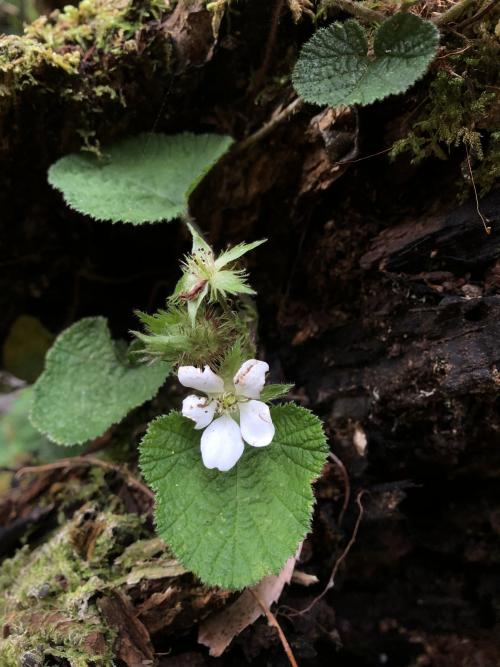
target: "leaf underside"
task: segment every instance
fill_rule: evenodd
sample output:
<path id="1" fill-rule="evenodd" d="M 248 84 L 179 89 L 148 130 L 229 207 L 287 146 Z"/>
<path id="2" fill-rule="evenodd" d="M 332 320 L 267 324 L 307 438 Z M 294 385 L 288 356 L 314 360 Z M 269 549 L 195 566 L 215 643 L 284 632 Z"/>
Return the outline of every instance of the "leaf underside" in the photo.
<path id="1" fill-rule="evenodd" d="M 303 47 L 293 73 L 293 83 L 300 96 L 307 102 L 335 107 L 357 104 L 366 105 L 390 95 L 404 92 L 424 74 L 437 51 L 440 35 L 432 23 L 410 13 L 399 13 L 382 23 L 374 38 L 374 56 L 368 56 L 368 44 L 364 30 L 358 22 L 352 19 L 320 29 L 313 36 Z"/>
<path id="2" fill-rule="evenodd" d="M 146 435 L 141 444 L 141 468 L 148 483 L 156 493 L 156 516 L 157 530 L 185 566 L 197 574 L 204 583 L 231 589 L 239 589 L 254 584 L 265 576 L 280 570 L 309 529 L 314 499 L 311 482 L 320 475 L 326 456 L 326 443 L 320 420 L 304 408 L 289 404 L 272 408 L 271 415 L 276 428 L 276 435 L 269 447 L 257 448 L 247 446 L 241 459 L 231 471 L 224 473 L 204 468 L 200 453 L 200 431 L 194 430 L 192 422 L 175 412 L 158 418 L 150 424 Z"/>
<path id="3" fill-rule="evenodd" d="M 153 398 L 171 370 L 168 364 L 160 363 L 150 366 L 131 366 L 127 360 L 126 349 L 121 348 L 111 338 L 106 320 L 101 317 L 90 317 L 78 321 L 59 335 L 46 357 L 45 370 L 34 385 L 34 397 L 31 419 L 34 426 L 56 443 L 68 445 L 79 444 L 100 436 L 112 425 L 118 422 L 133 408 Z"/>
<path id="4" fill-rule="evenodd" d="M 136 224 L 174 219 L 186 213 L 188 198 L 191 192 L 218 160 L 228 149 L 232 142 L 231 137 L 220 135 L 183 133 L 177 135 L 143 134 L 120 141 L 107 149 L 105 161 L 89 153 L 71 154 L 60 159 L 50 167 L 48 174 L 49 184 L 61 191 L 68 206 L 97 220 L 121 221 Z"/>

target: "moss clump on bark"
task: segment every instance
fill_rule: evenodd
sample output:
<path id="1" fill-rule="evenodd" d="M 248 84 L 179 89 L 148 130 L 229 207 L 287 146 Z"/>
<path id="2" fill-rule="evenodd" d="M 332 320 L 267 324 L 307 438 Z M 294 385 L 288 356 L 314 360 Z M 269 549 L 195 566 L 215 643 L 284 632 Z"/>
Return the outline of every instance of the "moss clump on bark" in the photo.
<path id="1" fill-rule="evenodd" d="M 413 164 L 431 156 L 446 160 L 452 148 L 461 148 L 465 158 L 468 153 L 474 169 L 474 179 L 482 196 L 488 192 L 500 176 L 500 133 L 496 132 L 500 118 L 500 102 L 498 94 L 500 83 L 500 72 L 498 68 L 498 60 L 500 53 L 498 38 L 495 33 L 495 22 L 480 25 L 465 45 L 458 39 L 449 46 L 449 55 L 438 62 L 437 70 L 429 85 L 427 97 L 415 116 L 411 114 L 412 129 L 406 136 L 395 143 L 391 153 L 393 157 L 405 152 L 411 155 Z"/>
<path id="2" fill-rule="evenodd" d="M 95 129 L 99 119 L 111 113 L 113 118 L 126 107 L 134 104 L 139 89 L 155 76 L 163 76 L 167 82 L 171 69 L 171 37 L 162 27 L 162 21 L 172 6 L 158 0 L 83 0 L 77 7 L 69 6 L 41 17 L 25 28 L 24 36 L 0 36 L 0 127 L 10 110 L 26 108 L 27 98 L 31 107 L 42 113 L 56 102 L 73 117 L 73 124 L 87 148 L 95 150 L 98 146 Z"/>
<path id="3" fill-rule="evenodd" d="M 62 11 L 56 10 L 48 16 L 42 16 L 26 27 L 23 36 L 7 35 L 0 38 L 0 69 L 3 81 L 1 92 L 4 96 L 28 85 L 42 84 L 40 76 L 45 67 L 56 67 L 71 75 L 78 75 L 81 66 L 85 67 L 86 76 L 95 66 L 94 76 L 111 77 L 111 72 L 102 67 L 102 57 L 111 55 L 118 59 L 139 52 L 138 31 L 147 28 L 148 24 L 161 21 L 167 5 L 156 0 L 83 0 L 78 6 L 67 5 Z M 168 62 L 169 50 L 165 44 L 164 60 Z"/>
<path id="4" fill-rule="evenodd" d="M 80 509 L 70 521 L 57 530 L 49 540 L 32 550 L 25 546 L 12 558 L 3 562 L 0 578 L 0 613 L 6 637 L 0 644 L 0 663 L 6 667 L 19 665 L 24 656 L 31 653 L 43 660 L 47 656 L 65 658 L 72 667 L 83 667 L 87 665 L 105 666 L 112 663 L 114 632 L 103 619 L 95 603 L 96 596 L 126 580 L 135 563 L 128 559 L 123 562 L 118 559 L 128 544 L 146 535 L 142 520 L 136 514 L 117 514 L 107 511 L 99 511 L 95 504 L 89 503 Z"/>

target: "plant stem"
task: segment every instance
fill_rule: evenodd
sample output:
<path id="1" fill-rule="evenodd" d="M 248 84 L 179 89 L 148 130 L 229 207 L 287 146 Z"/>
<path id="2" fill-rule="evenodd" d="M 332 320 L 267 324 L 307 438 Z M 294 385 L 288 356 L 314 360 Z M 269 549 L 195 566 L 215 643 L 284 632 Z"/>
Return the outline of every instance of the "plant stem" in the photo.
<path id="1" fill-rule="evenodd" d="M 305 103 L 299 98 L 296 98 L 293 102 L 278 113 L 272 116 L 270 120 L 258 130 L 237 144 L 234 150 L 239 152 L 248 148 L 268 136 L 276 127 L 295 113 L 302 109 Z"/>
<path id="2" fill-rule="evenodd" d="M 195 231 L 199 234 L 202 239 L 204 239 L 204 235 L 194 218 L 191 216 L 189 212 L 187 212 L 180 216 L 182 221 L 186 226 L 186 228 L 189 223 Z"/>
<path id="3" fill-rule="evenodd" d="M 367 7 L 361 2 L 357 2 L 354 0 L 324 0 L 321 6 L 320 10 L 323 10 L 331 6 L 335 6 L 363 21 L 370 23 L 379 23 L 385 20 L 387 17 L 382 13 Z"/>
<path id="4" fill-rule="evenodd" d="M 350 540 L 342 553 L 336 561 L 334 565 L 328 582 L 320 594 L 315 597 L 309 605 L 299 611 L 293 609 L 287 614 L 290 616 L 300 616 L 308 613 L 326 594 L 334 585 L 336 575 L 341 564 L 347 557 L 357 538 L 358 533 L 364 513 L 364 508 L 362 502 L 362 498 L 368 492 L 364 489 L 359 491 L 356 497 L 356 503 L 358 507 L 358 515 Z"/>
<path id="5" fill-rule="evenodd" d="M 274 9 L 271 21 L 271 26 L 262 63 L 256 74 L 252 88 L 253 91 L 258 91 L 260 88 L 271 63 L 272 54 L 276 41 L 279 22 L 285 0 L 277 0 Z"/>
<path id="6" fill-rule="evenodd" d="M 328 454 L 330 458 L 338 468 L 340 471 L 343 479 L 344 485 L 344 500 L 343 504 L 342 509 L 337 520 L 337 524 L 340 529 L 344 516 L 348 508 L 350 499 L 351 492 L 349 476 L 346 468 L 343 462 L 332 452 Z"/>
<path id="7" fill-rule="evenodd" d="M 288 659 L 291 667 L 299 667 L 291 648 L 281 627 L 276 618 L 252 588 L 247 589 L 254 598 L 267 618 L 269 624 L 277 630 L 278 635 Z"/>

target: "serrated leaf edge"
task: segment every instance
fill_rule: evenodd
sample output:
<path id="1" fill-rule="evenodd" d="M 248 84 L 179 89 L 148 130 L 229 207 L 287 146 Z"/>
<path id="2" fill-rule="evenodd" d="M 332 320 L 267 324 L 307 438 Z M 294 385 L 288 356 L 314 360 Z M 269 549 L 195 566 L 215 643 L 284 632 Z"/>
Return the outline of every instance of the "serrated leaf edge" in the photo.
<path id="1" fill-rule="evenodd" d="M 322 473 L 322 468 L 316 476 L 312 479 L 309 487 L 307 503 L 308 515 L 307 525 L 303 525 L 300 539 L 291 541 L 288 549 L 289 553 L 281 563 L 271 567 L 260 577 L 240 582 L 233 577 L 227 580 L 221 578 L 220 580 L 202 578 L 199 574 L 193 571 L 185 559 L 185 555 L 178 552 L 177 547 L 169 540 L 168 545 L 172 550 L 179 561 L 187 570 L 192 572 L 208 585 L 224 589 L 237 591 L 255 585 L 266 576 L 278 574 L 286 561 L 295 551 L 298 545 L 309 532 L 311 528 L 314 508 L 316 501 L 312 486 Z M 313 417 L 320 427 L 323 437 L 321 449 L 325 455 L 325 460 L 322 466 L 326 463 L 326 457 L 328 450 L 328 445 L 322 422 L 311 410 L 291 403 L 272 406 L 272 412 L 283 409 L 288 409 L 292 406 L 299 411 Z M 176 411 L 172 411 L 166 415 L 160 415 L 150 422 L 141 444 L 148 435 L 152 426 L 166 417 L 177 415 L 180 419 L 179 423 L 189 423 L 189 420 Z M 139 458 L 139 467 L 144 478 L 146 477 L 143 467 L 142 453 Z M 155 502 L 154 522 L 158 529 L 158 519 L 157 506 Z M 150 483 L 148 480 L 148 485 L 157 494 L 158 488 L 156 482 Z M 196 550 L 198 546 L 188 556 L 188 560 Z"/>
<path id="2" fill-rule="evenodd" d="M 400 95 L 408 90 L 425 76 L 431 63 L 433 58 L 430 59 L 426 67 L 413 81 L 409 86 L 401 87 L 391 91 L 366 99 L 362 99 L 359 95 L 355 98 L 351 99 L 347 102 L 340 102 L 334 105 L 327 102 L 319 102 L 308 94 L 302 94 L 296 84 L 296 77 L 297 67 L 302 53 L 302 49 L 292 73 L 292 83 L 298 94 L 305 102 L 318 106 L 330 106 L 334 108 L 345 108 L 358 104 L 366 106 L 385 99 L 394 95 Z M 374 48 L 376 45 L 376 40 L 380 30 L 387 22 L 392 20 L 396 17 L 402 16 L 411 16 L 419 20 L 421 24 L 425 24 L 434 29 L 434 34 L 436 38 L 436 51 L 439 44 L 439 31 L 433 23 L 422 18 L 414 14 L 401 12 L 390 17 L 378 27 L 374 39 Z M 328 33 L 333 26 L 338 26 L 342 27 L 348 23 L 356 24 L 363 28 L 355 19 L 348 19 L 344 22 L 335 22 L 316 31 L 304 46 L 307 46 L 318 33 Z M 363 77 L 359 78 L 354 87 L 358 87 Z M 380 53 L 376 58 L 381 58 Z M 368 51 L 366 54 L 368 60 Z"/>
<path id="3" fill-rule="evenodd" d="M 103 322 L 112 341 L 115 342 L 111 335 L 107 319 L 101 316 L 89 316 L 81 319 L 71 325 L 60 333 L 55 339 L 45 358 L 44 370 L 33 386 L 33 396 L 32 405 L 28 416 L 31 423 L 39 432 L 48 437 L 50 441 L 58 445 L 67 446 L 82 445 L 93 440 L 101 436 L 111 427 L 121 422 L 128 412 L 153 399 L 158 393 L 162 385 L 161 385 L 147 398 L 142 402 L 131 408 L 119 419 L 109 424 L 105 431 L 89 439 L 80 439 L 68 442 L 59 439 L 39 425 L 33 413 L 36 401 L 39 380 L 43 377 L 49 359 L 57 342 L 70 332 L 72 328 L 84 321 L 99 321 Z M 167 374 L 164 381 L 168 378 Z"/>
<path id="4" fill-rule="evenodd" d="M 72 153 L 61 157 L 49 167 L 47 174 L 48 183 L 56 190 L 60 193 L 66 205 L 71 209 L 86 217 L 99 222 L 123 223 L 138 226 L 146 224 L 157 224 L 163 222 L 169 222 L 177 219 L 187 214 L 188 210 L 188 200 L 190 196 L 209 172 L 230 148 L 234 142 L 232 138 L 225 135 L 214 135 L 212 136 L 226 136 L 227 141 L 225 149 L 218 158 L 205 168 L 203 172 L 192 184 L 184 194 L 186 201 L 186 206 L 183 208 L 179 207 L 176 214 L 148 218 L 139 220 L 135 219 L 119 217 L 113 215 L 108 217 L 95 216 L 81 209 L 74 201 L 72 197 L 68 197 L 66 193 L 55 183 L 53 177 L 54 169 L 64 160 L 70 156 L 79 156 L 83 152 L 77 153 Z M 204 135 L 191 132 L 184 132 L 174 135 L 164 135 L 162 136 L 191 137 L 202 136 Z M 131 137 L 124 137 L 119 141 L 126 141 L 127 139 L 145 137 L 150 139 L 149 133 L 140 133 Z"/>

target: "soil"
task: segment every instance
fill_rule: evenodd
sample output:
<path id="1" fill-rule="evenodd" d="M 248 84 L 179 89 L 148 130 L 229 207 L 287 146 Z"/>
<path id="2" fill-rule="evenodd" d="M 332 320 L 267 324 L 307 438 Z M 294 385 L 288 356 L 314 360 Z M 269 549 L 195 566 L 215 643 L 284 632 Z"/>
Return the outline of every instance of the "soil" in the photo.
<path id="1" fill-rule="evenodd" d="M 395 127 L 419 99 L 422 83 L 408 94 L 333 118 L 307 105 L 242 151 L 236 146 L 199 186 L 191 201 L 191 212 L 215 247 L 266 237 L 269 241 L 250 256 L 247 265 L 259 298 L 259 351 L 270 363 L 272 381 L 295 381 L 293 398 L 323 418 L 333 453 L 346 465 L 351 497 L 342 522 L 338 521 L 347 490 L 339 467 L 331 461 L 316 486 L 317 500 L 313 529 L 305 543 L 298 569 L 319 578 L 311 588 L 295 583 L 288 587 L 274 610 L 300 666 L 373 667 L 497 667 L 500 663 L 500 395 L 500 190 L 493 190 L 479 205 L 493 228 L 487 236 L 472 199 L 460 204 L 456 194 L 464 188 L 461 153 L 452 150 L 448 160 L 429 159 L 415 167 L 404 155 L 391 163 L 385 152 Z M 176 282 L 178 258 L 188 249 L 188 236 L 179 222 L 138 227 L 94 222 L 68 209 L 46 182 L 46 168 L 54 158 L 75 148 L 76 131 L 63 111 L 51 119 L 52 101 L 32 90 L 3 121 L 4 131 L 18 132 L 0 156 L 11 187 L 2 193 L 2 249 L 0 261 L 0 337 L 4 340 L 12 323 L 21 313 L 36 316 L 53 334 L 86 315 L 106 315 L 115 335 L 125 337 L 137 324 L 132 311 L 160 308 Z M 243 140 L 264 124 L 275 109 L 293 101 L 291 90 L 275 83 L 312 27 L 307 20 L 296 26 L 283 8 L 275 42 L 269 42 L 272 6 L 261 2 L 235 10 L 231 32 L 224 23 L 216 45 L 181 67 L 169 89 L 127 110 L 119 128 L 103 121 L 98 130 L 101 141 L 133 131 L 218 130 Z M 197 625 L 203 615 L 226 604 L 228 596 L 205 590 L 187 573 L 178 578 L 178 598 L 185 614 L 169 627 L 163 581 L 102 596 L 98 608 L 116 632 L 115 665 L 137 666 L 149 660 L 162 667 L 201 667 L 205 665 L 288 665 L 288 661 L 274 629 L 261 619 L 241 634 L 221 658 L 213 659 L 197 641 Z M 1 498 L 2 557 L 12 556 L 24 541 L 39 546 L 57 526 L 58 485 L 89 483 L 89 469 L 57 470 L 13 485 Z M 107 492 L 118 497 L 128 512 L 148 517 L 151 502 L 109 470 L 103 477 Z M 123 431 L 133 424 L 137 434 L 149 417 L 176 398 L 172 383 L 155 402 L 128 418 Z M 352 547 L 339 569 L 332 589 L 306 613 L 299 614 L 321 590 L 352 535 L 361 511 L 361 521 Z M 84 494 L 62 509 L 70 522 L 88 500 Z M 147 520 L 142 538 L 155 536 L 151 520 Z M 54 655 L 45 665 L 69 664 Z M 133 447 L 127 463 L 135 470 Z M 132 648 L 119 643 L 128 634 Z"/>

